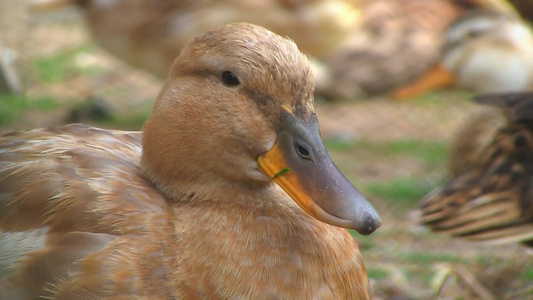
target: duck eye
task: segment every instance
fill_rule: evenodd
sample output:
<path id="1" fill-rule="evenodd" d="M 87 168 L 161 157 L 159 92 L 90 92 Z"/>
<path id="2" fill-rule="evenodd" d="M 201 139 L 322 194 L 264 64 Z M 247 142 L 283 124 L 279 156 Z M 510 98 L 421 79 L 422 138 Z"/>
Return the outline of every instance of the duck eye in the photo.
<path id="1" fill-rule="evenodd" d="M 240 82 L 238 78 L 233 72 L 229 71 L 223 71 L 221 75 L 221 79 L 224 84 L 228 86 L 236 86 L 240 85 Z"/>
<path id="2" fill-rule="evenodd" d="M 308 158 L 310 157 L 310 153 L 309 150 L 308 150 L 304 147 L 299 145 L 298 147 L 297 145 L 297 151 L 300 156 L 304 158 Z"/>

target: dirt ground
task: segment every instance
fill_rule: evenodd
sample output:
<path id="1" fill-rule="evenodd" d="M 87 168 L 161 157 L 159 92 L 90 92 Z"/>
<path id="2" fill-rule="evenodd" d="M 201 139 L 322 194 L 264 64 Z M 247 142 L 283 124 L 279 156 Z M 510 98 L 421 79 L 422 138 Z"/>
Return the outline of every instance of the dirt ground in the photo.
<path id="1" fill-rule="evenodd" d="M 53 108 L 43 110 L 30 105 L 10 122 L 0 122 L 0 133 L 37 127 L 63 124 L 72 120 L 92 123 L 111 128 L 139 129 L 161 85 L 161 81 L 141 71 L 133 69 L 116 59 L 94 44 L 77 14 L 64 14 L 45 18 L 29 14 L 24 8 L 24 1 L 2 0 L 0 4 L 0 43 L 17 51 L 19 56 L 16 67 L 22 79 L 28 101 L 44 98 L 54 100 Z M 380 212 L 384 221 L 383 226 L 369 237 L 354 236 L 360 244 L 374 291 L 375 299 L 488 299 L 483 290 L 489 291 L 496 299 L 533 299 L 533 256 L 526 247 L 519 245 L 491 246 L 471 243 L 434 234 L 416 223 L 415 200 L 406 204 L 395 200 L 395 190 L 387 197 L 368 188 L 369 196 Z M 318 100 L 317 108 L 323 139 L 330 141 L 332 156 L 339 167 L 357 185 L 370 186 L 385 185 L 398 179 L 409 179 L 434 188 L 447 178 L 446 156 L 436 160 L 421 160 L 416 145 L 448 145 L 461 123 L 480 108 L 469 101 L 463 92 L 446 92 L 412 101 L 394 101 L 385 97 L 328 103 Z M 119 122 L 95 122 L 94 103 L 126 120 Z M 50 75 L 43 69 L 46 61 L 52 66 L 60 65 L 62 58 L 73 63 L 62 70 L 60 79 L 45 79 Z M 415 143 L 413 152 L 392 152 L 387 149 L 375 148 Z M 91 104 L 88 112 L 83 109 L 83 102 Z M 0 98 L 0 108 L 8 104 Z M 357 145 L 372 145 L 362 149 Z"/>

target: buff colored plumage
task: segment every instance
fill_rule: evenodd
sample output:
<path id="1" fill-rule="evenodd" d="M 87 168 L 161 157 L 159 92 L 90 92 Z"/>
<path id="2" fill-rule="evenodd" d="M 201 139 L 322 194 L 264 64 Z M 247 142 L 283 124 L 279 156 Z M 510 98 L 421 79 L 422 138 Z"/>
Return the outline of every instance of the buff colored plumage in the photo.
<path id="1" fill-rule="evenodd" d="M 372 206 L 336 169 L 320 140 L 313 104 L 313 79 L 307 60 L 290 41 L 258 26 L 241 23 L 219 27 L 193 39 L 178 57 L 141 133 L 105 130 L 78 124 L 7 134 L 0 139 L 0 299 L 33 299 L 40 296 L 56 299 L 370 299 L 371 295 L 364 264 L 356 242 L 346 230 L 326 223 L 352 228 L 367 235 L 382 223 Z"/>

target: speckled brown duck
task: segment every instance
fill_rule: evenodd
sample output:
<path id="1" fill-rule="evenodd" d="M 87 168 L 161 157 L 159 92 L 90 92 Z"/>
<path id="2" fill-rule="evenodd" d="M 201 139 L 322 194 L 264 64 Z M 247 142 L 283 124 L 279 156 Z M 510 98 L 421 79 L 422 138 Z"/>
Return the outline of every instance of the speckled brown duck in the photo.
<path id="1" fill-rule="evenodd" d="M 513 94 L 491 94 L 477 97 L 477 102 L 501 107 L 508 112 L 508 124 L 499 129 L 493 139 L 471 169 L 437 189 L 424 198 L 419 206 L 421 213 L 421 222 L 430 227 L 433 231 L 475 241 L 481 241 L 489 243 L 502 243 L 523 242 L 532 245 L 533 239 L 533 93 L 515 93 Z"/>

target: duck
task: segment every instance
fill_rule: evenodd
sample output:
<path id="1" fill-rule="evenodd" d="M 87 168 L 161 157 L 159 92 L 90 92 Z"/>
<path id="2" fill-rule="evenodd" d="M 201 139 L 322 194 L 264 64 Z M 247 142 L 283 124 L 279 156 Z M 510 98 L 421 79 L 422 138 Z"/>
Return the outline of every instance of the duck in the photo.
<path id="1" fill-rule="evenodd" d="M 472 241 L 495 244 L 523 243 L 533 247 L 533 197 L 532 193 L 533 159 L 533 92 L 519 92 L 517 93 L 500 93 L 477 96 L 476 101 L 482 104 L 500 107 L 508 112 L 508 123 L 497 131 L 492 141 L 483 152 L 473 167 L 463 174 L 431 192 L 420 202 L 421 223 L 430 227 L 433 231 Z"/>
<path id="2" fill-rule="evenodd" d="M 193 1 L 174 0 L 166 1 L 134 0 L 111 0 L 107 1 L 91 0 L 33 0 L 30 4 L 30 10 L 38 14 L 57 11 L 67 8 L 75 8 L 80 12 L 88 30 L 99 45 L 116 57 L 137 68 L 145 70 L 159 78 L 167 78 L 168 67 L 185 44 L 194 36 L 215 26 L 236 22 L 250 22 L 264 27 L 283 36 L 288 36 L 296 42 L 301 50 L 311 57 L 321 57 L 332 50 L 344 37 L 348 31 L 359 23 L 360 13 L 357 1 L 347 0 L 284 0 L 250 1 L 242 0 L 220 1 L 211 0 Z"/>
<path id="3" fill-rule="evenodd" d="M 412 84 L 395 91 L 392 96 L 396 99 L 408 99 L 432 90 L 453 86 L 462 88 L 478 94 L 533 91 L 533 33 L 529 25 L 519 18 L 506 14 L 496 13 L 484 10 L 473 12 L 456 21 L 448 30 L 442 60 L 431 70 Z M 506 113 L 501 107 L 485 106 L 476 108 L 458 128 L 450 144 L 449 170 L 452 178 L 456 178 L 471 168 L 482 152 L 492 140 L 496 131 L 507 123 Z"/>
<path id="4" fill-rule="evenodd" d="M 349 99 L 385 93 L 418 77 L 438 61 L 444 33 L 449 24 L 466 12 L 479 7 L 495 10 L 506 10 L 502 0 L 404 0 L 400 3 L 396 0 L 320 0 L 218 1 L 189 1 L 109 0 L 105 1 L 89 0 L 33 0 L 31 7 L 33 12 L 40 13 L 73 6 L 79 9 L 90 33 L 97 43 L 113 55 L 135 67 L 143 69 L 160 78 L 166 78 L 168 66 L 180 50 L 191 37 L 211 27 L 237 21 L 251 22 L 265 27 L 283 36 L 289 36 L 310 59 L 316 83 L 315 93 L 325 100 Z"/>
<path id="5" fill-rule="evenodd" d="M 411 98 L 432 90 L 453 86 L 470 90 L 479 93 L 500 93 L 533 90 L 533 33 L 530 26 L 521 19 L 505 14 L 482 10 L 478 10 L 465 15 L 450 26 L 447 31 L 442 56 L 439 63 L 426 73 L 411 84 L 403 87 L 393 93 L 393 97 L 399 99 Z"/>
<path id="6" fill-rule="evenodd" d="M 335 166 L 321 140 L 313 100 L 314 80 L 308 61 L 293 42 L 257 25 L 234 23 L 214 28 L 192 39 L 174 62 L 141 132 L 103 129 L 81 124 L 74 124 L 9 133 L 0 138 L 0 293 L 4 299 L 53 299 L 159 299 L 368 299 L 372 297 L 364 262 L 356 241 L 346 229 L 352 229 L 366 236 L 381 226 L 381 218 L 373 206 Z"/>
<path id="7" fill-rule="evenodd" d="M 322 81 L 317 81 L 317 88 L 319 94 L 331 99 L 340 98 L 348 99 L 359 98 L 366 98 L 388 94 L 421 76 L 439 61 L 447 28 L 457 19 L 473 10 L 482 9 L 512 13 L 512 9 L 498 0 L 406 0 L 402 1 L 388 0 L 363 1 L 361 7 L 362 17 L 361 24 L 353 29 L 333 52 L 319 60 L 325 67 L 327 74 Z"/>
<path id="8" fill-rule="evenodd" d="M 453 135 L 449 145 L 448 154 L 448 163 L 449 177 L 456 178 L 465 173 L 473 167 L 485 149 L 492 141 L 498 129 L 506 125 L 508 121 L 505 109 L 500 107 L 477 105 L 472 113 L 470 113 L 464 121 L 459 124 Z"/>
<path id="9" fill-rule="evenodd" d="M 477 96 L 476 101 L 481 105 L 459 126 L 450 144 L 449 159 L 450 181 L 424 197 L 418 209 L 421 216 L 420 223 L 435 231 L 487 243 L 508 243 L 526 240 L 518 238 L 520 234 L 513 233 L 510 219 L 495 212 L 491 215 L 482 209 L 489 209 L 494 195 L 502 195 L 502 202 L 509 206 L 529 201 L 508 186 L 505 191 L 490 187 L 501 174 L 488 170 L 489 166 L 495 168 L 486 156 L 505 144 L 498 145 L 496 141 L 509 142 L 512 138 L 506 138 L 503 132 L 517 122 L 513 115 L 520 106 L 515 107 L 512 99 L 516 93 L 526 100 L 529 91 L 533 91 L 533 34 L 530 27 L 521 19 L 508 15 L 485 11 L 476 11 L 456 21 L 448 30 L 442 59 L 436 67 L 411 86 L 403 89 L 399 94 L 405 98 L 415 96 L 427 91 L 448 86 L 458 86 L 484 96 Z M 471 233 L 465 223 L 477 212 L 480 221 L 472 225 Z M 515 222 L 521 224 L 523 218 L 518 209 L 515 213 Z M 524 187 L 520 181 L 513 188 L 518 190 Z M 498 226 L 502 226 L 502 231 L 492 236 Z M 531 175 L 525 171 L 524 179 Z M 487 201 L 487 205 L 483 206 L 480 201 Z M 509 230 L 505 231 L 503 226 L 509 226 Z M 509 173 L 500 180 L 508 178 Z M 481 220 L 487 224 L 485 229 Z M 529 227 L 526 220 L 524 228 Z M 527 158 L 523 163 L 528 164 Z M 508 218 L 514 217 L 509 213 Z"/>

